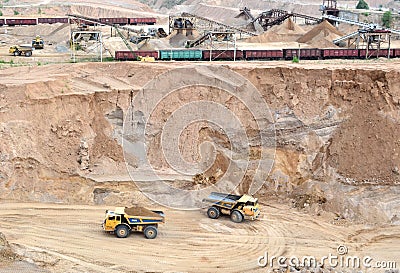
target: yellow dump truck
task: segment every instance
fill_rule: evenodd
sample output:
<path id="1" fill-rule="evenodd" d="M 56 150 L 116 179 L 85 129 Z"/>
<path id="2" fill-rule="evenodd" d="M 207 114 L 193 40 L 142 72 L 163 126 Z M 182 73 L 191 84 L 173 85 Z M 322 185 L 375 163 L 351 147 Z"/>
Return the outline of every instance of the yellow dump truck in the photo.
<path id="1" fill-rule="evenodd" d="M 254 220 L 258 218 L 260 214 L 260 211 L 258 203 L 258 199 L 246 194 L 242 195 L 235 195 L 222 193 L 212 192 L 207 198 L 203 199 L 203 202 L 211 203 L 211 206 L 207 209 L 207 214 L 209 218 L 216 219 L 222 214 L 229 215 L 232 221 L 238 223 L 242 222 L 245 219 Z"/>
<path id="2" fill-rule="evenodd" d="M 19 56 L 23 55 L 27 57 L 33 56 L 32 55 L 32 51 L 34 50 L 30 47 L 26 46 L 18 46 L 14 45 L 16 46 L 11 46 L 9 50 L 9 53 L 14 55 L 15 56 Z"/>
<path id="3" fill-rule="evenodd" d="M 36 49 L 43 49 L 44 47 L 44 41 L 38 34 L 32 41 L 32 47 Z"/>
<path id="4" fill-rule="evenodd" d="M 138 206 L 133 207 L 118 207 L 113 211 L 106 210 L 105 219 L 103 223 L 103 230 L 106 232 L 115 233 L 118 238 L 124 238 L 128 237 L 131 232 L 135 231 L 139 232 L 143 232 L 145 237 L 148 239 L 153 239 L 157 237 L 158 231 L 158 225 L 165 222 L 165 214 L 161 211 L 151 210 Z"/>

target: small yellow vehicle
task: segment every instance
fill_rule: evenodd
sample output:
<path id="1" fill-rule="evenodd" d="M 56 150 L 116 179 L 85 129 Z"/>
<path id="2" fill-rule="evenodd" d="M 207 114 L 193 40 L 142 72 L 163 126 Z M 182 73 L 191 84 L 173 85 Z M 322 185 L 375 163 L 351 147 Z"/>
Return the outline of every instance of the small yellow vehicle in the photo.
<path id="1" fill-rule="evenodd" d="M 43 49 L 44 47 L 44 41 L 38 34 L 32 41 L 32 47 L 36 49 Z"/>
<path id="2" fill-rule="evenodd" d="M 138 60 L 142 61 L 143 62 L 155 62 L 155 58 L 153 57 L 148 56 L 142 57 L 144 56 L 138 56 Z"/>
<path id="3" fill-rule="evenodd" d="M 130 232 L 134 231 L 143 232 L 145 237 L 148 239 L 153 239 L 157 237 L 158 231 L 158 224 L 165 223 L 165 214 L 161 211 L 149 210 L 145 208 L 138 206 L 129 208 L 125 207 L 118 207 L 113 211 L 106 210 L 105 219 L 103 223 L 103 230 L 106 232 L 115 233 L 118 238 L 125 238 L 129 236 Z"/>
<path id="4" fill-rule="evenodd" d="M 32 51 L 33 51 L 32 47 L 24 46 L 20 46 L 14 45 L 16 46 L 11 46 L 9 49 L 9 53 L 15 56 L 19 56 L 23 55 L 27 57 L 33 56 L 32 55 Z"/>
<path id="5" fill-rule="evenodd" d="M 258 203 L 258 199 L 246 194 L 242 195 L 235 195 L 222 193 L 212 192 L 207 198 L 203 199 L 203 202 L 213 203 L 207 210 L 207 214 L 209 218 L 216 219 L 222 214 L 229 215 L 232 221 L 236 223 L 240 223 L 245 219 L 254 220 L 258 218 L 260 214 L 260 211 Z"/>

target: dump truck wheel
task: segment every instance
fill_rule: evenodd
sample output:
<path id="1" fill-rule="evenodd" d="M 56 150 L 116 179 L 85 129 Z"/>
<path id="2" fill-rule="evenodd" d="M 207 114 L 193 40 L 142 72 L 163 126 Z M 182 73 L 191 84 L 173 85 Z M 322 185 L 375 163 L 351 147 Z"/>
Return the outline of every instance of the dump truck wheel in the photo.
<path id="1" fill-rule="evenodd" d="M 238 223 L 242 222 L 244 217 L 243 216 L 241 212 L 237 210 L 233 210 L 235 211 L 232 211 L 231 216 L 231 220 L 236 223 Z"/>
<path id="2" fill-rule="evenodd" d="M 25 55 L 26 57 L 30 57 L 32 53 L 30 52 L 26 52 Z"/>
<path id="3" fill-rule="evenodd" d="M 158 234 L 157 228 L 153 226 L 147 226 L 144 230 L 144 234 L 147 239 L 153 239 L 157 237 L 157 232 Z"/>
<path id="4" fill-rule="evenodd" d="M 207 213 L 208 217 L 212 219 L 216 219 L 220 216 L 220 212 L 219 209 L 218 209 L 214 207 L 210 207 L 207 211 Z"/>
<path id="5" fill-rule="evenodd" d="M 119 238 L 126 238 L 129 234 L 129 229 L 128 227 L 124 225 L 119 225 L 121 226 L 117 226 L 116 231 L 116 236 Z"/>
<path id="6" fill-rule="evenodd" d="M 19 52 L 18 51 L 14 51 L 13 55 L 15 56 L 19 56 Z"/>

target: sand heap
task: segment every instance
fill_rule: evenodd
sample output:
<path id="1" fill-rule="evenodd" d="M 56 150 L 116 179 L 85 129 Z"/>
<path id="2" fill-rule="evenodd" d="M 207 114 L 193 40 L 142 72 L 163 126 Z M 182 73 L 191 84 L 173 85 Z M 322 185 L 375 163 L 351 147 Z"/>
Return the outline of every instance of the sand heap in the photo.
<path id="1" fill-rule="evenodd" d="M 216 5 L 209 5 L 202 3 L 189 7 L 189 12 L 196 15 L 204 17 L 229 25 L 239 27 L 243 27 L 249 22 L 242 17 L 237 17 L 238 13 L 238 8 L 224 7 Z"/>
<path id="2" fill-rule="evenodd" d="M 121 37 L 108 37 L 103 39 L 103 45 L 106 51 L 110 52 L 111 56 L 115 56 L 115 51 L 125 50 L 129 50 L 128 49 Z M 131 43 L 130 45 L 133 50 L 137 50 L 137 46 Z"/>
<path id="3" fill-rule="evenodd" d="M 54 24 L 43 24 L 28 26 L 17 26 L 12 29 L 11 33 L 15 36 L 20 37 L 30 44 L 32 38 L 33 38 L 37 35 L 39 35 L 44 39 L 46 44 L 51 43 L 62 43 L 68 41 L 70 36 L 70 31 L 69 24 L 56 23 Z M 24 37 L 31 37 L 29 40 Z"/>
<path id="4" fill-rule="evenodd" d="M 358 31 L 359 27 L 360 26 L 355 25 L 345 24 L 339 24 L 338 27 L 337 27 L 340 32 L 344 33 L 348 34 L 346 33 L 351 33 L 357 31 Z"/>
<path id="5" fill-rule="evenodd" d="M 268 30 L 262 34 L 257 36 L 246 39 L 246 42 L 253 43 L 258 43 L 279 42 L 293 42 L 300 38 L 305 32 L 302 28 L 295 23 L 293 21 L 291 18 L 287 18 L 282 24 L 273 26 Z"/>
<path id="6" fill-rule="evenodd" d="M 138 49 L 141 50 L 159 50 L 168 49 L 171 47 L 169 41 L 164 38 L 160 38 L 162 39 L 150 39 L 145 41 L 138 44 Z"/>
<path id="7" fill-rule="evenodd" d="M 332 25 L 327 21 L 326 20 L 324 21 L 313 28 L 298 39 L 297 42 L 302 43 L 306 43 L 315 47 L 320 48 L 327 48 L 336 47 L 333 43 L 332 41 L 344 35 L 344 34 L 339 31 Z"/>
<path id="8" fill-rule="evenodd" d="M 139 50 L 144 50 L 148 51 L 155 50 L 157 49 L 147 40 L 143 40 L 145 41 L 140 42 L 137 46 Z"/>
<path id="9" fill-rule="evenodd" d="M 175 30 L 170 35 L 165 38 L 169 43 L 172 47 L 185 47 L 186 41 L 189 40 L 195 40 L 199 35 L 199 33 L 195 30 L 194 29 L 191 33 L 187 32 L 189 33 L 182 32 Z"/>

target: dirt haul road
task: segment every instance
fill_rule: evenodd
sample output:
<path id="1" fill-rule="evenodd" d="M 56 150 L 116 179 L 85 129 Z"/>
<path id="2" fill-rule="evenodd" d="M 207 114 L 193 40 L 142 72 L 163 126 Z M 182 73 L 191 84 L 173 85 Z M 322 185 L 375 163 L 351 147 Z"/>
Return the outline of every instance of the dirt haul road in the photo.
<path id="1" fill-rule="evenodd" d="M 391 226 L 375 228 L 374 227 L 338 225 L 329 221 L 327 215 L 313 216 L 304 214 L 280 204 L 262 206 L 262 218 L 258 221 L 235 224 L 227 218 L 216 220 L 209 219 L 202 211 L 178 211 L 165 209 L 167 222 L 159 228 L 159 236 L 154 240 L 147 240 L 141 233 L 136 233 L 125 239 L 120 239 L 102 232 L 101 225 L 106 207 L 98 206 L 63 205 L 52 204 L 4 203 L 0 212 L 1 218 L 0 229 L 6 236 L 14 250 L 19 254 L 38 265 L 46 272 L 200 272 L 270 272 L 270 267 L 258 267 L 257 261 L 267 250 L 269 256 L 301 257 L 307 255 L 313 255 L 319 258 L 330 254 L 337 255 L 337 247 L 342 244 L 349 248 L 349 255 L 370 256 L 376 261 L 396 261 L 399 266 L 400 240 L 399 228 Z M 11 265 L 2 265 L 0 272 L 7 272 Z M 383 269 L 364 272 L 385 272 Z"/>

